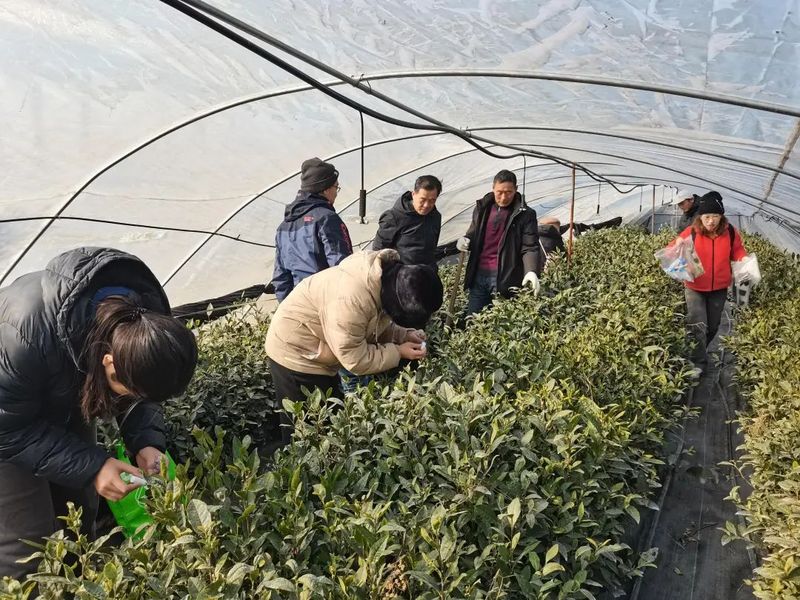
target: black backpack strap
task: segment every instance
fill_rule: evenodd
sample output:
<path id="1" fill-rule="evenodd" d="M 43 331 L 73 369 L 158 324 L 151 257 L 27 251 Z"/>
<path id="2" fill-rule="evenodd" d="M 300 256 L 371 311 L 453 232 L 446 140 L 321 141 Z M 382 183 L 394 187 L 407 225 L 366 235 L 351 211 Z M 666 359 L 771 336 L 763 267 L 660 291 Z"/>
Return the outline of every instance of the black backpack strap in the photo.
<path id="1" fill-rule="evenodd" d="M 734 227 L 729 222 L 728 229 L 730 241 L 730 262 L 734 262 L 734 252 L 735 232 Z"/>

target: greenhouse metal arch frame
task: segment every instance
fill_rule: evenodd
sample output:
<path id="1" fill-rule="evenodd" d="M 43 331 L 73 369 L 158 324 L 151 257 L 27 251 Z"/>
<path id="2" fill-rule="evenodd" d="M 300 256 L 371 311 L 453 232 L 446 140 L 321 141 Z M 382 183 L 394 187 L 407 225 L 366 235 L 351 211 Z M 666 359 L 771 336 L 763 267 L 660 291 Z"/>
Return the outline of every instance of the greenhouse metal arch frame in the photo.
<path id="1" fill-rule="evenodd" d="M 470 72 L 439 71 L 419 73 L 386 73 L 362 76 L 358 82 L 365 82 L 408 77 L 450 77 L 459 76 L 554 80 L 639 89 L 739 106 L 794 116 L 800 112 L 772 105 L 748 102 L 733 98 L 717 98 L 676 88 L 652 86 L 640 86 L 607 80 L 578 81 L 573 78 L 536 74 L 480 71 Z M 289 89 L 276 91 L 234 101 L 191 118 L 153 136 L 108 164 L 83 183 L 30 242 L 0 278 L 1 285 L 13 269 L 54 221 L 60 218 L 63 213 L 81 193 L 100 177 L 131 156 L 173 133 L 212 116 L 245 105 L 282 96 L 315 90 L 310 84 Z M 800 175 L 786 169 L 727 155 L 689 147 L 683 147 L 656 140 L 607 132 L 565 128 L 505 125 L 501 126 L 485 126 L 469 128 L 465 132 L 500 130 L 523 130 L 564 132 L 621 139 L 703 155 L 754 167 L 800 180 Z M 198 246 L 198 250 L 244 208 L 278 185 L 298 175 L 299 171 L 287 176 L 264 190 L 238 208 L 212 232 L 195 232 L 208 234 L 206 240 Z M 365 148 L 419 137 L 445 134 L 448 132 L 434 132 L 426 134 L 412 135 L 366 143 Z M 755 200 L 760 200 L 754 196 L 715 182 L 704 180 L 713 185 L 741 193 Z M 550 147 L 558 149 L 567 149 L 592 153 L 600 153 L 588 148 Z M 177 267 L 164 283 L 169 281 L 192 257 L 188 257 Z M 327 158 L 332 159 L 360 149 L 351 148 Z M 775 206 L 799 216 L 798 212 L 761 200 L 763 204 Z M 343 81 L 331 81 L 323 84 L 330 87 L 347 84 Z M 611 155 L 615 158 L 639 162 L 631 157 Z M 495 144 L 504 147 L 502 143 Z"/>
<path id="2" fill-rule="evenodd" d="M 432 80 L 450 78 L 475 80 L 482 78 L 554 81 L 583 88 L 587 86 L 607 87 L 687 98 L 699 101 L 733 106 L 796 118 L 800 112 L 789 105 L 744 98 L 730 94 L 689 89 L 676 86 L 617 80 L 589 74 L 573 75 L 549 72 L 529 72 L 517 69 L 457 68 L 430 68 L 386 71 L 380 70 L 357 77 L 350 77 L 320 61 L 312 62 L 308 55 L 252 27 L 246 32 L 317 68 L 324 67 L 324 71 L 334 75 L 334 79 L 323 84 L 327 87 L 337 87 L 347 83 L 366 94 L 380 100 L 386 100 L 386 94 L 372 87 L 371 82 L 428 78 Z M 530 127 L 529 131 L 547 131 L 599 137 L 649 145 L 681 152 L 687 155 L 708 156 L 721 161 L 733 163 L 771 172 L 774 176 L 769 185 L 770 191 L 778 175 L 783 174 L 793 180 L 798 180 L 796 161 L 788 161 L 793 149 L 790 142 L 781 157 L 768 161 L 759 160 L 740 151 L 736 157 L 724 152 L 714 152 L 703 146 L 680 146 L 670 143 L 670 135 L 665 139 L 649 139 L 641 135 L 627 135 L 615 132 L 607 127 L 579 129 L 574 127 Z M 200 114 L 157 135 L 152 141 L 166 137 L 171 133 L 201 120 L 207 116 L 263 99 L 290 96 L 295 93 L 315 89 L 312 85 L 301 85 L 272 91 L 236 100 Z M 4 274 L 4 280 L 51 224 L 64 215 L 66 208 L 72 203 L 73 197 L 51 218 L 28 245 Z M 76 198 L 100 176 L 147 146 L 149 142 L 144 142 L 100 171 L 72 196 Z M 475 141 L 479 138 L 471 132 L 490 129 L 511 131 L 523 129 L 499 120 L 494 127 L 466 128 L 459 131 Z M 769 204 L 784 211 L 779 199 L 770 203 L 769 192 L 762 198 L 758 198 L 759 206 L 748 203 L 751 207 L 764 209 Z M 395 106 L 429 121 L 432 117 L 398 102 Z M 216 233 L 225 236 L 221 232 L 232 213 L 218 216 Z M 591 144 L 586 144 L 586 149 L 581 142 L 571 147 L 576 151 L 596 153 Z M 205 10 L 213 8 L 202 2 L 189 0 L 183 3 Z M 747 181 L 744 188 L 749 190 L 748 197 L 756 201 L 757 193 Z M 201 229 L 187 230 L 206 236 L 203 244 L 213 237 Z M 786 215 L 777 215 L 765 210 L 765 217 L 786 219 Z M 674 151 L 668 164 L 680 159 Z M 349 150 L 344 150 L 330 156 L 339 156 L 347 154 Z M 622 153 L 626 161 L 637 160 Z M 694 169 L 689 169 L 686 176 L 694 176 Z M 286 181 L 292 179 L 290 175 L 279 180 Z M 710 182 L 716 181 L 709 175 L 706 180 Z M 775 197 L 787 198 L 785 193 Z M 737 191 L 746 191 L 737 185 Z M 207 228 L 213 228 L 213 220 Z M 571 160 L 558 157 L 566 162 Z M 406 139 L 398 136 L 397 140 Z M 661 168 L 667 165 L 656 165 Z"/>

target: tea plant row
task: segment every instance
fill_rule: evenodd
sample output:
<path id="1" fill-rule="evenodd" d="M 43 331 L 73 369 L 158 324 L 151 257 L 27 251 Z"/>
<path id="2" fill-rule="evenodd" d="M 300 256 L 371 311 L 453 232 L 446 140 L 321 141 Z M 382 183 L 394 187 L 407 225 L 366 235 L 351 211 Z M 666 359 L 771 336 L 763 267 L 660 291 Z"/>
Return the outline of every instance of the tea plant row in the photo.
<path id="1" fill-rule="evenodd" d="M 150 508 L 155 521 L 142 539 L 114 547 L 102 539 L 91 543 L 78 533 L 76 512 L 67 519 L 67 531 L 53 535 L 39 551 L 40 571 L 27 582 L 3 582 L 0 596 L 23 599 L 36 583 L 44 598 L 342 598 L 486 599 L 490 598 L 591 599 L 618 589 L 652 562 L 653 553 L 639 556 L 624 543 L 625 533 L 653 506 L 665 436 L 684 416 L 682 394 L 692 381 L 686 355 L 680 286 L 662 276 L 651 254 L 667 240 L 631 230 L 597 232 L 579 241 L 571 268 L 558 260 L 544 277 L 541 297 L 523 293 L 480 315 L 464 331 L 448 328 L 440 317 L 430 331 L 434 353 L 416 372 L 406 371 L 396 378 L 381 377 L 344 401 L 324 398 L 318 391 L 302 404 L 286 404 L 299 420 L 293 444 L 267 460 L 262 450 L 274 434 L 262 425 L 276 407 L 261 347 L 267 323 L 230 322 L 202 333 L 202 365 L 188 394 L 168 407 L 178 454 L 185 460 L 175 482 L 151 488 Z"/>
<path id="2" fill-rule="evenodd" d="M 759 238 L 746 239 L 748 250 L 757 252 L 764 280 L 754 292 L 750 307 L 738 316 L 735 333 L 726 343 L 736 354 L 739 389 L 750 405 L 739 421 L 745 435 L 739 467 L 752 484 L 752 493 L 745 499 L 736 488 L 731 497 L 737 501 L 746 520 L 746 527 L 727 524 L 729 539 L 744 536 L 756 543 L 764 557 L 751 583 L 756 597 L 767 600 L 800 598 L 800 265 L 791 257 Z"/>

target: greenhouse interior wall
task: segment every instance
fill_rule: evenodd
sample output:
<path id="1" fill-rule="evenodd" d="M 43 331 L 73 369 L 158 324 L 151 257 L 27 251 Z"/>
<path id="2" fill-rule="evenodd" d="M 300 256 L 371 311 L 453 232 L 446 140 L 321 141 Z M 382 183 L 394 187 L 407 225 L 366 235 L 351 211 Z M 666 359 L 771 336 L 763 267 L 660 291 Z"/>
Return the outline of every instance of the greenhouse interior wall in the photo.
<path id="1" fill-rule="evenodd" d="M 657 232 L 678 226 L 678 189 L 701 195 L 716 189 L 723 197 L 726 214 L 738 230 L 761 236 L 792 255 L 800 253 L 800 8 L 799 0 L 522 0 L 208 0 L 0 0 L 0 166 L 0 287 L 44 266 L 59 252 L 82 246 L 110 246 L 138 255 L 154 272 L 174 306 L 201 313 L 209 303 L 236 303 L 245 295 L 270 308 L 276 230 L 299 187 L 301 162 L 314 155 L 335 165 L 341 186 L 336 206 L 357 249 L 369 249 L 381 214 L 423 174 L 435 174 L 444 184 L 436 205 L 443 217 L 439 245 L 450 245 L 467 231 L 476 201 L 490 190 L 497 170 L 512 169 L 526 201 L 539 217 L 555 217 L 562 223 L 595 223 L 621 216 L 623 224 Z M 714 581 L 644 579 L 638 598 L 712 598 Z M 730 400 L 724 361 L 698 388 L 707 405 Z M 729 429 L 717 403 L 716 438 L 723 449 L 697 468 L 714 469 L 741 440 Z M 739 585 L 756 564 L 742 547 L 729 568 L 737 583 L 725 598 L 749 597 Z M 690 429 L 695 442 L 711 434 Z M 688 493 L 675 503 L 703 500 Z M 367 194 L 363 214 L 358 201 L 361 189 Z M 667 506 L 662 517 L 668 522 L 676 508 Z M 684 568 L 676 557 L 667 570 Z"/>

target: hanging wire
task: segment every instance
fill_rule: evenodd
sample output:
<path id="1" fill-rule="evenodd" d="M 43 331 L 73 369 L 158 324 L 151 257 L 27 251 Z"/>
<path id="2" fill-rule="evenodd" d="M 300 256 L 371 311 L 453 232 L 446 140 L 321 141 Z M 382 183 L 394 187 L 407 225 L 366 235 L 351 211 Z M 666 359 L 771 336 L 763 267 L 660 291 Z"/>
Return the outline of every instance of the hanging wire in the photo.
<path id="1" fill-rule="evenodd" d="M 363 112 L 359 110 L 361 129 L 361 144 L 360 148 L 361 168 L 361 185 L 359 193 L 359 224 L 366 224 L 366 200 L 365 177 L 365 141 L 364 118 Z"/>
<path id="2" fill-rule="evenodd" d="M 527 164 L 526 157 L 527 156 L 523 155 L 523 188 L 522 195 L 524 200 L 526 197 L 526 184 Z"/>
<path id="3" fill-rule="evenodd" d="M 509 159 L 526 155 L 549 160 L 562 165 L 577 169 L 596 181 L 605 181 L 621 194 L 631 193 L 640 185 L 633 185 L 626 191 L 617 186 L 617 182 L 602 176 L 579 164 L 571 162 L 558 156 L 536 151 L 474 135 L 471 131 L 458 129 L 376 92 L 371 95 L 429 122 L 427 124 L 399 119 L 373 109 L 348 97 L 309 75 L 302 69 L 280 58 L 273 53 L 226 27 L 222 22 L 229 23 L 257 39 L 264 41 L 268 36 L 258 29 L 245 24 L 222 12 L 204 3 L 191 0 L 160 0 L 170 6 L 266 60 L 338 102 L 383 122 L 415 130 L 434 131 L 451 134 L 461 139 L 486 155 L 500 159 Z M 165 280 L 165 285 L 196 255 L 206 243 L 202 242 L 181 262 Z M 326 67 L 324 70 L 333 74 L 341 80 L 351 82 L 360 90 L 367 92 L 358 82 L 340 72 Z M 516 151 L 512 154 L 504 155 L 490 151 L 478 142 Z M 191 6 L 198 6 L 207 12 L 211 12 L 219 21 L 196 9 Z M 303 56 L 299 58 L 308 64 L 310 57 Z"/>
<path id="4" fill-rule="evenodd" d="M 652 197 L 651 220 L 651 233 L 655 232 L 656 208 L 656 186 L 654 183 L 652 186 Z"/>
<path id="5" fill-rule="evenodd" d="M 21 253 L 8 270 L 4 273 L 0 279 L 1 283 L 9 273 L 18 263 L 24 255 L 41 236 L 52 223 L 56 220 L 80 220 L 91 221 L 91 219 L 69 218 L 62 216 L 63 211 L 59 211 L 59 213 L 51 217 L 39 217 L 30 220 L 42 219 L 41 220 L 47 219 L 49 222 L 45 227 L 28 245 L 26 249 Z M 153 227 L 152 228 L 176 231 L 182 231 L 196 233 L 203 233 L 211 237 L 215 236 L 222 237 L 241 242 L 268 247 L 274 247 L 268 244 L 264 244 L 241 239 L 230 235 L 222 234 L 217 231 L 206 232 L 206 231 L 177 228 L 172 228 L 160 226 L 161 227 Z M 601 176 L 585 169 L 581 165 L 577 165 L 577 168 L 597 181 L 606 181 L 618 191 L 622 192 L 614 184 L 615 182 Z M 463 136 L 472 137 L 477 140 L 482 140 L 482 138 L 476 136 L 472 136 L 469 131 L 455 130 L 457 131 L 449 131 L 443 130 L 442 133 L 453 133 L 454 135 L 458 135 L 464 139 Z M 179 0 L 174 0 L 172 1 L 165 1 L 165 3 L 170 5 L 179 10 L 185 14 L 189 14 L 177 6 Z M 776 204 L 775 206 L 784 211 L 794 214 L 799 214 L 794 211 L 781 207 Z M 755 106 L 756 105 L 747 107 L 763 110 L 769 110 L 769 107 Z M 797 178 L 797 175 L 790 173 L 786 173 L 781 169 L 775 171 Z M 551 160 L 554 160 L 560 164 L 565 164 L 563 160 L 552 156 Z M 482 147 L 471 142 L 467 139 L 466 141 L 474 146 L 481 151 L 484 151 Z M 135 227 L 151 227 L 149 226 L 134 224 L 126 224 Z M 12 219 L 1 221 L 4 222 L 18 221 L 23 219 Z M 193 2 L 192 4 L 196 6 L 205 4 L 201 2 Z M 362 180 L 363 182 L 363 147 L 362 149 Z M 745 162 L 738 159 L 728 157 L 724 157 L 730 160 L 739 160 L 739 162 Z M 505 145 L 500 146 L 515 149 L 515 146 Z M 381 95 L 377 94 L 372 94 L 377 98 L 381 99 Z M 640 190 L 640 212 L 641 210 L 641 188 Z M 771 168 L 760 165 L 754 165 L 763 168 Z M 121 161 L 125 157 L 121 157 L 115 164 Z M 103 170 L 107 170 L 113 166 L 113 164 Z M 747 202 L 743 202 L 752 206 L 756 206 Z M 311 84 L 309 84 L 317 89 L 321 89 Z M 536 156 L 531 151 L 530 156 Z M 770 213 L 763 211 L 765 214 L 769 215 Z M 324 87 L 328 86 L 324 84 L 320 84 Z M 524 160 L 526 154 L 522 154 Z M 105 222 L 100 220 L 95 220 L 98 222 Z M 340 81 L 346 83 L 345 79 Z M 369 85 L 369 81 L 366 81 L 367 85 Z M 767 203 L 765 204 L 772 205 L 771 203 Z M 218 15 L 217 18 L 222 19 Z M 77 196 L 79 192 L 73 196 Z M 193 15 L 188 15 L 194 18 Z M 632 191 L 636 186 L 629 191 Z M 362 182 L 362 189 L 364 187 Z M 363 113 L 362 115 L 362 121 L 363 119 Z M 663 189 L 662 191 L 662 197 L 663 195 Z M 364 92 L 367 93 L 372 93 L 370 92 Z"/>
<path id="6" fill-rule="evenodd" d="M 363 112 L 359 111 L 360 120 L 361 138 L 360 150 L 361 164 L 361 189 L 365 189 L 365 160 L 364 162 L 365 154 L 365 140 L 364 119 Z"/>
<path id="7" fill-rule="evenodd" d="M 598 190 L 597 199 L 596 214 L 599 215 L 600 211 L 600 205 L 601 189 L 602 183 L 598 183 Z"/>
<path id="8" fill-rule="evenodd" d="M 567 263 L 570 268 L 572 263 L 572 258 L 574 235 L 574 218 L 576 183 L 576 170 L 573 164 L 572 173 L 572 188 L 570 208 L 570 216 L 569 237 L 567 249 Z"/>
<path id="9" fill-rule="evenodd" d="M 623 194 L 632 192 L 638 186 L 634 186 L 626 192 L 617 187 L 617 183 L 598 174 L 581 165 L 554 155 L 538 152 L 474 135 L 468 130 L 459 129 L 431 117 L 384 96 L 373 95 L 425 120 L 428 124 L 402 120 L 370 108 L 332 89 L 327 85 L 309 75 L 304 71 L 228 28 L 222 22 L 242 30 L 263 41 L 269 37 L 257 28 L 247 25 L 228 14 L 204 3 L 193 0 L 160 0 L 170 6 L 263 58 L 326 95 L 343 104 L 384 122 L 412 129 L 444 132 L 458 137 L 491 157 L 501 159 L 510 159 L 525 155 L 548 159 L 568 167 L 575 167 L 596 181 L 604 181 Z M 477 142 L 479 141 L 515 151 L 513 154 L 504 155 L 491 152 Z M 333 73 L 339 78 L 352 83 L 363 90 L 354 79 L 329 68 L 325 71 Z M 298 57 L 308 64 L 310 57 Z M 213 19 L 202 10 L 214 14 Z"/>

